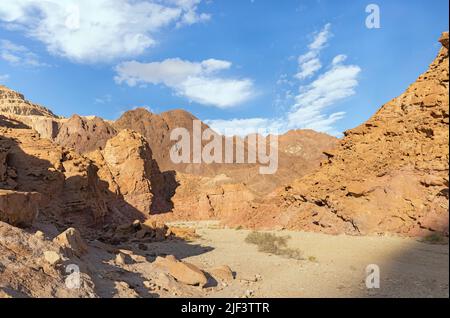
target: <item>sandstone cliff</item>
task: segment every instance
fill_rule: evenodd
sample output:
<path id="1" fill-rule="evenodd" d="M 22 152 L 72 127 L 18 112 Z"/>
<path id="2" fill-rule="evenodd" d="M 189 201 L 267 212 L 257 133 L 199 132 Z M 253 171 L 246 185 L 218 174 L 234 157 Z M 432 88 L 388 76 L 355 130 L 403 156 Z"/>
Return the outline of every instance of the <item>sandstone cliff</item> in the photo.
<path id="1" fill-rule="evenodd" d="M 34 115 L 50 117 L 56 117 L 50 110 L 42 106 L 32 103 L 25 99 L 23 95 L 12 90 L 0 84 L 0 113 L 6 113 L 20 115 Z"/>
<path id="2" fill-rule="evenodd" d="M 404 235 L 427 235 L 434 232 L 448 233 L 449 182 L 448 177 L 449 143 L 449 94 L 448 33 L 444 33 L 440 40 L 442 46 L 437 57 L 426 72 L 419 77 L 403 94 L 384 105 L 375 115 L 362 125 L 346 132 L 344 138 L 337 149 L 327 152 L 328 160 L 322 163 L 320 170 L 296 181 L 279 192 L 260 206 L 257 216 L 247 213 L 246 221 L 252 225 L 267 225 L 275 223 L 288 228 L 336 233 L 365 234 L 388 233 L 396 233 Z"/>

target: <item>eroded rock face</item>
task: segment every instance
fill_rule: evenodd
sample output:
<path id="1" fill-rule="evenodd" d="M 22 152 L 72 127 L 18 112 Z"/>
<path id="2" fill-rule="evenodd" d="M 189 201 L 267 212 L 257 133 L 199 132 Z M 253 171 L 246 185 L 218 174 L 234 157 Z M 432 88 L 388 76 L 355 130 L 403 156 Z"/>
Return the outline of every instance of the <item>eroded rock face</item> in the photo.
<path id="1" fill-rule="evenodd" d="M 247 210 L 251 208 L 253 201 L 258 197 L 255 193 L 248 189 L 244 183 L 236 183 L 231 179 L 223 175 L 220 175 L 214 178 L 195 176 L 179 173 L 176 176 L 178 185 L 172 198 L 174 205 L 173 213 L 167 216 L 163 215 L 160 217 L 182 220 L 199 220 L 218 219 L 226 221 L 234 218 L 242 210 Z"/>
<path id="2" fill-rule="evenodd" d="M 99 163 L 100 169 L 100 173 L 109 183 L 110 190 L 118 192 L 124 199 L 129 204 L 137 210 L 145 214 L 150 214 L 150 209 L 153 196 L 151 179 L 152 175 L 153 165 L 152 153 L 145 139 L 139 134 L 130 130 L 123 130 L 118 135 L 107 142 L 103 151 L 94 155 Z"/>
<path id="3" fill-rule="evenodd" d="M 35 192 L 22 192 L 7 190 L 0 190 L 0 221 L 6 222 L 12 225 L 26 227 L 31 226 L 38 214 L 38 209 L 40 198 L 40 194 Z"/>
<path id="4" fill-rule="evenodd" d="M 258 212 L 259 222 L 266 222 L 271 218 L 276 219 L 278 223 L 290 228 L 303 229 L 333 233 L 368 234 L 391 232 L 406 235 L 426 235 L 432 232 L 441 232 L 448 235 L 448 211 L 449 109 L 448 92 L 449 88 L 448 33 L 444 33 L 440 40 L 443 45 L 437 57 L 426 72 L 401 95 L 386 104 L 370 119 L 360 126 L 345 133 L 345 137 L 337 149 L 328 153 L 328 161 L 324 162 L 318 172 L 298 180 L 290 186 L 284 188 L 272 202 L 262 206 Z"/>
<path id="5" fill-rule="evenodd" d="M 23 128 L 30 128 L 34 130 L 38 133 L 40 137 L 52 140 L 58 135 L 59 128 L 66 119 L 45 116 L 33 115 L 18 115 L 9 113 L 2 115 L 7 117 L 10 121 L 15 121 L 17 125 L 22 124 Z"/>
<path id="6" fill-rule="evenodd" d="M 259 175 L 259 164 L 223 164 L 219 163 L 205 164 L 183 163 L 173 163 L 170 157 L 170 149 L 177 141 L 170 141 L 170 134 L 174 128 L 183 128 L 187 130 L 192 139 L 193 133 L 193 121 L 199 119 L 184 110 L 173 110 L 159 114 L 154 114 L 145 109 L 141 108 L 124 113 L 114 124 L 115 130 L 130 129 L 136 131 L 146 138 L 153 152 L 153 156 L 162 172 L 173 170 L 179 173 L 213 178 L 218 175 L 225 175 L 234 180 L 235 183 L 245 183 L 251 191 L 264 195 L 269 193 L 278 187 L 294 179 L 311 172 L 319 167 L 320 161 L 326 158 L 323 152 L 334 148 L 337 144 L 337 138 L 310 130 L 301 130 L 291 131 L 279 137 L 279 162 L 278 169 L 274 175 Z M 248 157 L 248 141 L 244 138 L 244 157 Z M 216 134 L 217 138 L 222 139 L 222 144 L 225 145 L 225 137 Z M 201 131 L 209 128 L 206 124 L 201 123 Z M 189 157 L 193 159 L 193 148 L 191 147 Z M 203 140 L 201 145 L 205 146 L 209 141 Z M 236 145 L 236 138 L 232 143 Z"/>
<path id="7" fill-rule="evenodd" d="M 105 190 L 106 186 L 100 182 L 96 173 L 97 169 L 91 161 L 73 151 L 57 146 L 47 139 L 40 138 L 36 132 L 28 128 L 13 128 L 0 126 L 0 188 L 7 190 L 30 193 L 35 192 L 40 194 L 40 200 L 36 200 L 40 211 L 44 216 L 70 222 L 71 216 L 85 219 L 87 223 L 94 223 L 100 221 L 107 214 Z"/>
<path id="8" fill-rule="evenodd" d="M 65 231 L 53 239 L 53 242 L 60 246 L 63 252 L 69 257 L 76 256 L 80 257 L 86 253 L 88 248 L 86 243 L 77 230 L 73 228 L 70 228 Z"/>
<path id="9" fill-rule="evenodd" d="M 57 144 L 68 148 L 72 148 L 81 153 L 85 153 L 99 149 L 103 149 L 107 141 L 108 140 L 116 135 L 116 130 L 109 123 L 98 117 L 87 118 L 76 115 L 73 115 L 72 117 L 62 123 L 58 130 L 58 132 L 54 139 Z"/>
<path id="10" fill-rule="evenodd" d="M 42 106 L 27 101 L 23 95 L 12 90 L 0 84 L 0 113 L 6 113 L 20 115 L 34 115 L 50 117 L 56 117 L 50 110 Z"/>

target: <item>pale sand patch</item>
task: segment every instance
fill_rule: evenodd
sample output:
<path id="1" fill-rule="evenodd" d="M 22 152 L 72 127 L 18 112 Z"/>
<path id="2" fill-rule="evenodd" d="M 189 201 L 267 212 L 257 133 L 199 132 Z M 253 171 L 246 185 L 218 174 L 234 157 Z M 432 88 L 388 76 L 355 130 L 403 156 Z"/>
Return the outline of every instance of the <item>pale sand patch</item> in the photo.
<path id="1" fill-rule="evenodd" d="M 208 294 L 208 296 L 227 297 L 240 297 L 248 290 L 252 290 L 255 297 L 449 297 L 449 252 L 448 245 L 433 245 L 420 242 L 416 239 L 395 237 L 358 237 L 342 235 L 334 236 L 315 233 L 284 231 L 270 231 L 278 235 L 288 235 L 292 238 L 288 241 L 289 247 L 303 250 L 306 260 L 300 261 L 259 252 L 255 245 L 245 243 L 245 237 L 249 234 L 248 230 L 221 229 L 216 222 L 176 222 L 177 226 L 195 227 L 201 238 L 191 243 L 212 248 L 207 251 L 194 256 L 184 255 L 180 248 L 185 248 L 185 244 L 178 245 L 174 242 L 153 246 L 160 252 L 178 255 L 202 268 L 209 268 L 224 264 L 228 265 L 237 273 L 236 282 L 221 290 Z M 369 290 L 365 287 L 365 269 L 368 264 L 378 264 L 381 272 L 381 289 Z M 263 278 L 256 282 L 245 282 L 238 279 L 252 277 L 259 275 Z"/>

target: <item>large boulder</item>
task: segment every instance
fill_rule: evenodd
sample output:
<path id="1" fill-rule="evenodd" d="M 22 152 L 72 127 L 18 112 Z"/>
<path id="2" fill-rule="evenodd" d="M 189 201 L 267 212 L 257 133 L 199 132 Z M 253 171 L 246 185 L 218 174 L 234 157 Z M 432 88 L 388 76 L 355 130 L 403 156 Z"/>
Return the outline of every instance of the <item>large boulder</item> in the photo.
<path id="1" fill-rule="evenodd" d="M 173 255 L 169 255 L 164 258 L 158 256 L 155 261 L 155 265 L 163 268 L 167 270 L 171 276 L 175 278 L 178 281 L 185 284 L 194 286 L 197 285 L 202 287 L 207 284 L 208 280 L 204 272 L 194 265 L 190 263 L 181 261 L 176 259 Z"/>
<path id="2" fill-rule="evenodd" d="M 135 209 L 144 214 L 150 214 L 153 195 L 151 179 L 155 169 L 150 148 L 146 140 L 139 134 L 133 131 L 125 129 L 112 139 L 108 140 L 103 151 L 97 153 L 92 155 L 93 160 L 100 166 L 99 175 L 103 176 L 109 183 L 110 191 L 115 192 L 123 196 L 124 200 Z"/>
<path id="3" fill-rule="evenodd" d="M 0 220 L 15 226 L 19 226 L 24 227 L 31 226 L 38 214 L 38 210 L 40 198 L 40 194 L 35 192 L 22 192 L 7 190 L 0 190 Z"/>

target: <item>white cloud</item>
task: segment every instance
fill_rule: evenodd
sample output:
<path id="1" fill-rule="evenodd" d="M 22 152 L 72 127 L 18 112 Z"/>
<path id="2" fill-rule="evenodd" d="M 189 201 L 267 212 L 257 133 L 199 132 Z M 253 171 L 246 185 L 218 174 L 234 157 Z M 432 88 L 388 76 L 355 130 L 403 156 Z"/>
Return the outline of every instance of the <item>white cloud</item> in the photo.
<path id="1" fill-rule="evenodd" d="M 322 66 L 319 59 L 318 58 L 314 58 L 304 62 L 299 66 L 300 70 L 299 71 L 295 76 L 296 78 L 301 80 L 304 79 L 308 78 L 312 76 L 319 70 L 323 67 Z"/>
<path id="2" fill-rule="evenodd" d="M 301 88 L 305 90 L 295 97 L 296 103 L 293 107 L 291 115 L 295 117 L 296 112 L 305 109 L 313 109 L 319 111 L 345 98 L 355 94 L 355 88 L 358 84 L 357 77 L 361 70 L 357 65 L 342 65 L 338 64 L 333 66 L 330 70 L 323 74 L 309 85 Z"/>
<path id="3" fill-rule="evenodd" d="M 324 27 L 315 37 L 313 41 L 309 46 L 310 51 L 319 51 L 323 49 L 331 36 L 330 27 L 331 29 L 331 24 L 329 23 L 324 26 Z"/>
<path id="4" fill-rule="evenodd" d="M 201 0 L 83 0 L 2 0 L 0 8 L 0 19 L 7 28 L 24 32 L 29 37 L 43 42 L 50 53 L 83 63 L 109 61 L 117 58 L 135 56 L 140 54 L 157 43 L 155 34 L 164 28 L 173 25 L 179 27 L 208 20 L 210 16 L 204 13 L 198 13 L 198 6 Z"/>
<path id="5" fill-rule="evenodd" d="M 212 59 L 205 60 L 201 62 L 192 62 L 175 58 L 173 59 L 167 59 L 161 62 L 142 63 L 135 61 L 124 62 L 118 65 L 115 69 L 117 74 L 114 79 L 118 84 L 125 83 L 130 86 L 134 86 L 140 84 L 162 84 L 174 90 L 176 94 L 186 97 L 192 101 L 206 105 L 212 105 L 221 108 L 226 108 L 235 106 L 251 98 L 254 94 L 253 82 L 249 79 L 225 78 L 217 75 L 218 72 L 229 69 L 233 63 L 227 61 Z"/>
<path id="6" fill-rule="evenodd" d="M 0 74 L 0 82 L 5 82 L 10 78 L 9 74 Z"/>
<path id="7" fill-rule="evenodd" d="M 337 56 L 333 58 L 332 64 L 335 65 L 337 65 L 343 63 L 347 58 L 347 56 L 342 54 L 341 55 L 337 55 Z"/>
<path id="8" fill-rule="evenodd" d="M 322 65 L 318 57 L 320 52 L 326 45 L 329 39 L 332 35 L 330 31 L 331 25 L 327 23 L 320 32 L 316 34 L 312 42 L 308 45 L 309 51 L 298 58 L 299 70 L 295 77 L 300 80 L 303 80 L 309 78 L 322 68 Z"/>
<path id="9" fill-rule="evenodd" d="M 96 104 L 107 104 L 111 102 L 112 100 L 112 96 L 110 94 L 106 94 L 101 97 L 94 98 L 96 99 L 94 100 Z"/>
<path id="10" fill-rule="evenodd" d="M 24 46 L 16 44 L 8 40 L 1 39 L 0 42 L 0 58 L 11 64 L 15 65 L 19 65 L 35 67 L 45 66 L 46 64 L 39 61 L 39 59 L 37 55 Z"/>
<path id="11" fill-rule="evenodd" d="M 200 5 L 201 0 L 170 0 L 168 1 L 182 8 L 185 11 L 181 19 L 177 22 L 176 27 L 180 27 L 184 25 L 191 25 L 196 23 L 210 20 L 211 15 L 204 13 L 197 13 L 197 7 L 199 3 Z"/>
<path id="12" fill-rule="evenodd" d="M 335 129 L 334 124 L 345 116 L 345 112 L 329 112 L 330 108 L 339 102 L 355 94 L 355 90 L 358 84 L 358 76 L 362 69 L 356 65 L 344 65 L 348 56 L 340 54 L 334 57 L 327 70 L 307 85 L 303 85 L 299 86 L 299 92 L 294 98 L 294 102 L 289 111 L 285 115 L 271 119 L 267 118 L 257 118 L 222 120 L 209 120 L 210 127 L 223 133 L 227 128 L 235 131 L 239 135 L 243 135 L 256 132 L 262 128 L 267 128 L 268 131 L 277 130 L 281 133 L 291 129 L 310 129 L 335 135 L 339 135 L 341 133 Z M 329 24 L 319 34 L 309 47 L 315 49 L 324 47 L 327 37 L 325 31 L 329 34 Z M 311 51 L 299 58 L 300 63 L 305 63 L 314 59 L 317 54 Z M 295 77 L 299 79 L 298 73 Z"/>

